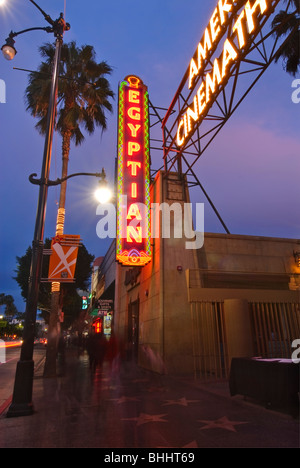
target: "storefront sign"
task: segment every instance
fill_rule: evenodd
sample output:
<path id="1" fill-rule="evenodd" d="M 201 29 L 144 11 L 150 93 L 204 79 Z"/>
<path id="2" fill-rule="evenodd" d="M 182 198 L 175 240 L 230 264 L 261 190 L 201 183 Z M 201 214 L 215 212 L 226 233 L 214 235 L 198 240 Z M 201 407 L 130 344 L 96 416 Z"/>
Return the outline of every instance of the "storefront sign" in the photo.
<path id="1" fill-rule="evenodd" d="M 99 299 L 97 302 L 97 306 L 99 310 L 106 311 L 111 311 L 113 309 L 113 305 L 114 301 L 113 299 Z"/>
<path id="2" fill-rule="evenodd" d="M 136 283 L 141 272 L 141 268 L 136 268 L 134 269 L 128 269 L 125 273 L 125 279 L 124 283 L 127 287 L 129 284 L 133 285 Z"/>
<path id="3" fill-rule="evenodd" d="M 190 62 L 188 73 L 188 87 L 191 93 L 195 91 L 192 103 L 186 107 L 178 119 L 177 134 L 177 143 L 180 148 L 184 146 L 205 117 L 216 98 L 225 87 L 233 71 L 233 67 L 239 63 L 248 53 L 254 39 L 278 4 L 280 0 L 219 0 L 201 40 L 198 45 L 195 53 Z M 213 54 L 221 49 L 221 54 L 213 60 Z M 226 39 L 220 47 L 220 42 L 226 33 Z"/>
<path id="4" fill-rule="evenodd" d="M 142 266 L 148 263 L 151 259 L 150 226 L 150 193 L 149 160 L 149 128 L 148 95 L 147 88 L 137 76 L 128 76 L 121 83 L 119 89 L 119 115 L 118 138 L 118 182 L 116 258 L 122 265 Z"/>

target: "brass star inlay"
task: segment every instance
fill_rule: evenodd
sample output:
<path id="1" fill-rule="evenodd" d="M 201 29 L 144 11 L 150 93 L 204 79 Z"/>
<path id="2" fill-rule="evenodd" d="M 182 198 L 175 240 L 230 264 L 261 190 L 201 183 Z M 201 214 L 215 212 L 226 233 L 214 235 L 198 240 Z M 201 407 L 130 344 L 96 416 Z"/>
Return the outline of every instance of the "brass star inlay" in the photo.
<path id="1" fill-rule="evenodd" d="M 169 422 L 163 419 L 161 419 L 165 416 L 167 416 L 167 414 L 151 415 L 143 413 L 139 413 L 141 414 L 137 417 L 131 418 L 124 418 L 121 420 L 128 421 L 135 421 L 137 422 L 137 426 L 147 423 L 152 422 Z"/>
<path id="2" fill-rule="evenodd" d="M 243 424 L 247 424 L 247 422 L 235 421 L 231 421 L 225 416 L 223 417 L 213 421 L 203 420 L 198 420 L 198 422 L 206 423 L 205 424 L 205 426 L 201 427 L 201 431 L 203 429 L 207 429 L 220 428 L 234 432 L 236 432 L 236 430 L 234 426 Z"/>

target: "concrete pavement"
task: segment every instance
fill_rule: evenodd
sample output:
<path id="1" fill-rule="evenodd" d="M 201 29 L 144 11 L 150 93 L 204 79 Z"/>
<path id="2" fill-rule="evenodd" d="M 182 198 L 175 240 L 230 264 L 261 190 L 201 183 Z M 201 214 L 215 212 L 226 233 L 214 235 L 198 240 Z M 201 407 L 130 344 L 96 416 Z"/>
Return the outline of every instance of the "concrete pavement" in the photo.
<path id="1" fill-rule="evenodd" d="M 176 448 L 187 453 L 195 452 L 199 448 L 299 448 L 299 419 L 288 414 L 268 409 L 258 403 L 247 401 L 241 396 L 230 397 L 228 381 L 205 382 L 191 378 L 181 378 L 155 374 L 139 368 L 131 362 L 123 362 L 119 370 L 113 372 L 107 362 L 94 373 L 90 371 L 88 357 L 85 352 L 79 355 L 75 350 L 67 350 L 63 376 L 47 379 L 43 378 L 43 366 L 39 367 L 34 379 L 33 398 L 35 413 L 28 417 L 6 418 L 7 407 L 0 416 L 0 448 L 102 448 L 101 455 L 105 462 L 104 457 L 112 457 L 113 449 L 127 449 L 126 453 L 131 454 L 130 449 L 151 448 L 151 452 L 166 449 L 172 452 Z"/>

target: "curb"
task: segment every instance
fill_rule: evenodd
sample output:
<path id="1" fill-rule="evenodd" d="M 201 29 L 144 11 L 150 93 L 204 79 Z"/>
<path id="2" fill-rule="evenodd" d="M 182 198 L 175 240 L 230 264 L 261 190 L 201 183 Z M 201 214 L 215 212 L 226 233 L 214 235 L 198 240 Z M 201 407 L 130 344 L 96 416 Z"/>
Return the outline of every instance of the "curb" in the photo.
<path id="1" fill-rule="evenodd" d="M 12 400 L 12 395 L 1 405 L 0 410 L 0 416 L 2 415 L 10 404 Z"/>
<path id="2" fill-rule="evenodd" d="M 11 394 L 10 397 L 8 397 L 0 407 L 0 418 L 2 415 L 10 404 L 11 404 L 13 396 L 13 394 Z M 37 372 L 45 361 L 45 356 L 40 359 L 40 360 L 36 365 L 34 368 L 34 374 L 38 373 Z"/>

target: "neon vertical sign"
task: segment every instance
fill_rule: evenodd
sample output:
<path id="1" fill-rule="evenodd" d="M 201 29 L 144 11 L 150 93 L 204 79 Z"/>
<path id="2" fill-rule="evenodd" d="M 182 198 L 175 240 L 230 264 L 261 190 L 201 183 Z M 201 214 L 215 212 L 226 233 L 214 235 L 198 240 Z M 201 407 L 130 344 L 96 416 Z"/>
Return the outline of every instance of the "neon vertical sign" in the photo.
<path id="1" fill-rule="evenodd" d="M 131 266 L 142 266 L 148 263 L 151 259 L 150 224 L 150 204 L 149 149 L 149 128 L 148 95 L 147 87 L 143 83 L 141 79 L 135 76 L 128 76 L 121 83 L 119 87 L 118 158 L 118 184 L 116 258 L 121 264 Z"/>

